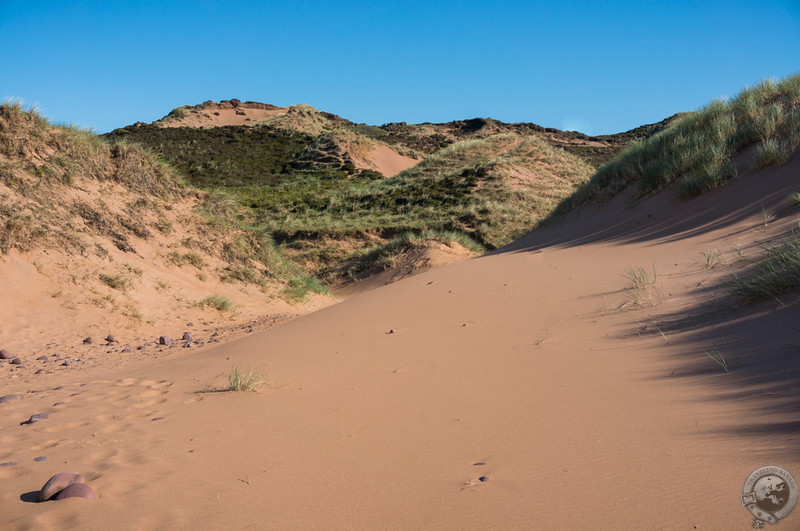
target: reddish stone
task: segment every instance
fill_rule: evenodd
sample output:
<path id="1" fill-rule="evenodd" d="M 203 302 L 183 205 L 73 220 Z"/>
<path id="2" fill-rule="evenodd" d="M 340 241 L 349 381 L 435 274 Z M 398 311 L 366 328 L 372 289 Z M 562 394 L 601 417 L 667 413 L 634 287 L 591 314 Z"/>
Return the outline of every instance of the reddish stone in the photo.
<path id="1" fill-rule="evenodd" d="M 59 500 L 67 498 L 72 498 L 97 499 L 98 495 L 92 487 L 83 483 L 75 483 L 66 487 L 57 494 L 54 499 Z"/>
<path id="2" fill-rule="evenodd" d="M 61 472 L 51 477 L 44 485 L 40 491 L 39 496 L 39 502 L 47 501 L 71 485 L 76 484 L 83 484 L 84 480 L 80 474 L 69 472 Z"/>

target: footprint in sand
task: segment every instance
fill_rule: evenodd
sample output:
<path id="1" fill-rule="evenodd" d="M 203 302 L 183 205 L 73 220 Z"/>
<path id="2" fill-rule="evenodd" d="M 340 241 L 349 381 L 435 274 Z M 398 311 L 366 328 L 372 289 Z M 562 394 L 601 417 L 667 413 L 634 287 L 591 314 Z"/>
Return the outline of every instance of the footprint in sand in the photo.
<path id="1" fill-rule="evenodd" d="M 89 425 L 89 421 L 76 421 L 72 422 L 51 426 L 44 429 L 43 431 L 50 433 L 57 433 L 63 431 L 85 426 Z"/>
<path id="2" fill-rule="evenodd" d="M 30 450 L 37 452 L 48 449 L 58 447 L 71 441 L 64 439 L 59 440 L 53 439 L 46 441 L 41 443 L 30 447 Z"/>

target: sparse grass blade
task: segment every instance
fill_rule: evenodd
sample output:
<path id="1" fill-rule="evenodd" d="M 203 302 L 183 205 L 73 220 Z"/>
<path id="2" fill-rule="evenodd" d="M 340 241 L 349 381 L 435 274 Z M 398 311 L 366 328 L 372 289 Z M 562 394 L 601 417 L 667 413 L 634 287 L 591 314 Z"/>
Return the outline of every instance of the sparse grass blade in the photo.
<path id="1" fill-rule="evenodd" d="M 704 351 L 704 353 L 723 369 L 724 373 L 729 373 L 729 369 L 727 361 L 723 355 L 722 355 L 718 350 L 714 349 L 710 351 Z"/>

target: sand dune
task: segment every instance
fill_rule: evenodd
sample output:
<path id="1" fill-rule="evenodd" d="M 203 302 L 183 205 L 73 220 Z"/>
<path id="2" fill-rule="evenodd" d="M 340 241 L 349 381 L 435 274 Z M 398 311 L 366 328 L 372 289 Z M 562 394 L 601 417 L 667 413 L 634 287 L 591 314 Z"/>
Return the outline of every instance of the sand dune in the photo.
<path id="1" fill-rule="evenodd" d="M 360 154 L 356 152 L 350 153 L 355 166 L 360 169 L 368 169 L 376 171 L 387 177 L 393 177 L 401 172 L 418 164 L 419 160 L 406 156 L 402 155 L 390 147 L 386 145 L 376 143 L 370 147 L 368 152 L 364 154 Z"/>
<path id="2" fill-rule="evenodd" d="M 790 165 L 739 178 L 723 188 L 685 203 L 663 193 L 629 208 L 623 197 L 600 209 L 586 208 L 491 255 L 427 272 L 352 298 L 273 329 L 191 354 L 175 353 L 159 360 L 67 376 L 48 376 L 24 387 L 5 380 L 2 394 L 18 393 L 22 398 L 0 404 L 0 461 L 18 464 L 0 467 L 0 527 L 11 529 L 392 529 L 396 528 L 543 529 L 748 529 L 751 518 L 738 501 L 744 480 L 757 467 L 774 463 L 800 475 L 798 411 L 797 305 L 790 298 L 732 310 L 715 284 L 746 265 L 763 244 L 795 227 L 798 217 L 785 198 L 797 188 L 800 159 L 796 154 Z M 101 499 L 27 503 L 48 477 L 59 471 L 77 471 L 97 490 Z M 197 393 L 221 387 L 233 364 L 263 370 L 272 382 L 258 393 Z M 656 268 L 656 283 L 632 292 L 625 268 Z M 718 351 L 732 366 L 728 374 L 704 352 Z M 49 412 L 49 418 L 23 427 L 18 423 L 39 412 Z M 797 529 L 800 514 L 792 514 L 779 528 Z M 709 266 L 702 253 L 717 250 L 720 258 Z"/>

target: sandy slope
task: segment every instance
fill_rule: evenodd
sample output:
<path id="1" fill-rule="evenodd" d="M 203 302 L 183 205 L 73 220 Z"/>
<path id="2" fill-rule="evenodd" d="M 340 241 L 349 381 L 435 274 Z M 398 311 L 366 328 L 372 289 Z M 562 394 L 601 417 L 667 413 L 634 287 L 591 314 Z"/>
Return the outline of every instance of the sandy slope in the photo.
<path id="1" fill-rule="evenodd" d="M 531 235 L 493 255 L 430 271 L 354 298 L 273 329 L 217 347 L 129 367 L 44 381 L 39 385 L 4 389 L 24 396 L 0 406 L 0 461 L 19 464 L 0 468 L 0 527 L 14 529 L 515 528 L 538 529 L 749 529 L 750 517 L 738 501 L 744 479 L 757 467 L 774 463 L 800 475 L 798 392 L 797 323 L 800 309 L 791 297 L 742 310 L 727 310 L 713 283 L 741 265 L 732 246 L 753 257 L 760 244 L 796 224 L 797 212 L 786 205 L 787 194 L 798 187 L 799 157 L 788 166 L 745 179 L 685 204 L 661 195 L 628 209 L 623 198 L 598 211 L 586 210 L 556 226 Z M 102 496 L 99 501 L 26 502 L 51 474 L 64 470 L 82 472 Z M 256 367 L 269 375 L 273 384 L 259 393 L 195 393 L 220 385 L 233 363 Z M 625 267 L 657 267 L 658 279 L 650 291 L 632 295 L 642 306 L 632 305 Z M 707 268 L 702 253 L 717 247 L 728 264 Z M 704 352 L 716 349 L 735 367 L 726 375 Z M 37 412 L 50 412 L 50 418 L 26 427 L 18 423 Z M 800 512 L 780 523 L 779 530 L 799 527 Z"/>
<path id="2" fill-rule="evenodd" d="M 360 169 L 370 169 L 378 172 L 382 174 L 386 177 L 393 177 L 401 172 L 414 166 L 419 163 L 419 160 L 403 155 L 386 145 L 376 143 L 372 145 L 367 153 L 361 154 L 357 152 L 351 152 L 350 154 L 356 167 Z"/>

